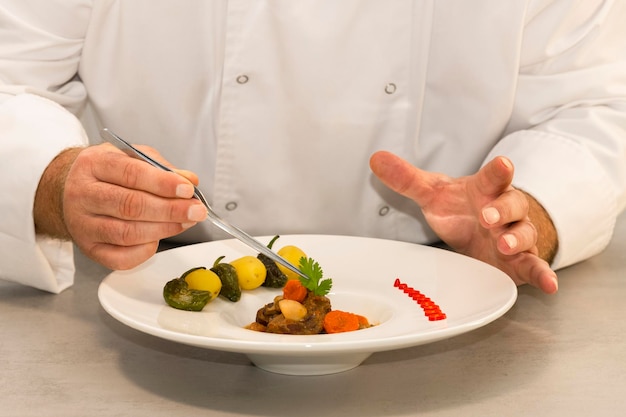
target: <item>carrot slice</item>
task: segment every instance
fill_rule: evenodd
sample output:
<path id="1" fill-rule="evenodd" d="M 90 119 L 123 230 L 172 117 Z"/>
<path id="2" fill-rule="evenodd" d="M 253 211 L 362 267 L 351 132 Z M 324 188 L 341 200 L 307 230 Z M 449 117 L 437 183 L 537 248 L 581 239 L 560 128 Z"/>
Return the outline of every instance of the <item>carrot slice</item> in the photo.
<path id="1" fill-rule="evenodd" d="M 333 310 L 325 315 L 323 327 L 326 333 L 336 333 L 359 330 L 359 317 L 355 314 L 338 310 Z"/>
<path id="2" fill-rule="evenodd" d="M 297 301 L 301 303 L 303 302 L 307 295 L 307 289 L 303 285 L 298 279 L 292 279 L 287 281 L 286 285 L 283 288 L 283 298 L 285 299 Z"/>
<path id="3" fill-rule="evenodd" d="M 370 327 L 370 325 L 368 320 L 366 317 L 357 314 L 356 316 L 357 316 L 359 323 L 359 329 L 362 329 Z"/>

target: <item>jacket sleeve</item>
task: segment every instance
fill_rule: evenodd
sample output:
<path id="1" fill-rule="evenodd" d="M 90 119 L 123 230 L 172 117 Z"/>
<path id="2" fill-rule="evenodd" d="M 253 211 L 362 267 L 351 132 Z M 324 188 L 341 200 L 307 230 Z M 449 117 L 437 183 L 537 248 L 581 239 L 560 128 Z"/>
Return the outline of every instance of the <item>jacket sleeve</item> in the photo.
<path id="1" fill-rule="evenodd" d="M 48 291 L 58 293 L 72 284 L 74 275 L 73 248 L 71 243 L 43 238 L 35 234 L 32 212 L 35 192 L 42 173 L 53 158 L 66 147 L 87 145 L 87 138 L 77 115 L 86 100 L 84 88 L 76 76 L 84 34 L 89 14 L 89 1 L 36 0 L 27 2 L 19 0 L 2 0 L 0 4 L 0 126 L 0 148 L 3 162 L 0 166 L 0 212 L 3 218 L 0 222 L 0 279 L 14 281 Z"/>
<path id="2" fill-rule="evenodd" d="M 593 256 L 605 248 L 611 239 L 616 219 L 626 204 L 626 24 L 626 1 L 598 1 L 580 2 L 557 0 L 529 2 L 536 10 L 531 7 L 521 47 L 521 62 L 514 110 L 505 136 L 492 151 L 487 160 L 497 155 L 508 155 L 516 167 L 514 185 L 533 195 L 551 215 L 559 236 L 559 251 L 552 267 L 561 268 Z"/>

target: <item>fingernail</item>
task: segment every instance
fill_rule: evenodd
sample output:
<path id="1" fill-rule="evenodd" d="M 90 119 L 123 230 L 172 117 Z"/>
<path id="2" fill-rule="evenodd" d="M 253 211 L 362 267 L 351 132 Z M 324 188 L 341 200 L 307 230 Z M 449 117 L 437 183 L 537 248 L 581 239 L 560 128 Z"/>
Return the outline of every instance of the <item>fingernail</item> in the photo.
<path id="1" fill-rule="evenodd" d="M 189 184 L 179 184 L 176 189 L 176 196 L 180 198 L 189 198 L 193 197 L 194 193 L 193 185 Z"/>
<path id="2" fill-rule="evenodd" d="M 510 249 L 515 249 L 518 243 L 517 239 L 514 235 L 510 234 L 507 234 L 503 236 L 503 238 Z"/>
<path id="3" fill-rule="evenodd" d="M 202 221 L 206 218 L 207 214 L 206 208 L 203 205 L 199 204 L 194 204 L 188 209 L 188 213 L 187 216 L 188 220 L 196 222 Z"/>
<path id="4" fill-rule="evenodd" d="M 181 225 L 183 229 L 188 229 L 192 227 L 198 223 L 195 222 L 189 222 L 185 223 L 182 223 Z"/>
<path id="5" fill-rule="evenodd" d="M 497 209 L 492 207 L 491 207 L 484 209 L 482 213 L 484 219 L 489 225 L 497 223 L 500 219 L 500 215 Z"/>

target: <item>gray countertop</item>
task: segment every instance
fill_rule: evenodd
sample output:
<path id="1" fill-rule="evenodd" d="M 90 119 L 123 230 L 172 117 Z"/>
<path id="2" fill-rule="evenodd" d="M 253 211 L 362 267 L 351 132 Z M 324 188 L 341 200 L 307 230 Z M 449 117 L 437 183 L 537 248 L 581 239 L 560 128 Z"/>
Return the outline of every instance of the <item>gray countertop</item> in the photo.
<path id="1" fill-rule="evenodd" d="M 0 281 L 0 416 L 274 416 L 278 417 L 335 416 L 377 417 L 382 416 L 623 416 L 626 405 L 626 216 L 621 216 L 614 239 L 606 251 L 590 260 L 560 271 L 560 292 L 552 297 L 526 286 L 519 289 L 518 301 L 506 315 L 485 327 L 450 339 L 412 348 L 374 354 L 358 368 L 334 375 L 298 377 L 273 374 L 252 366 L 244 355 L 202 349 L 174 343 L 135 331 L 111 318 L 99 305 L 96 288 L 109 271 L 78 255 L 76 284 L 60 296 Z"/>

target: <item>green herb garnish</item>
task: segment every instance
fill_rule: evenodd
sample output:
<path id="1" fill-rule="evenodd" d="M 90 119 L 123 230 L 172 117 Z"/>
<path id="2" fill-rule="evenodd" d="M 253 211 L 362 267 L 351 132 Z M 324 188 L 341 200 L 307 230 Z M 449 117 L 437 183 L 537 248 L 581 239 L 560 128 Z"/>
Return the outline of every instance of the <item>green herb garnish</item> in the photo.
<path id="1" fill-rule="evenodd" d="M 299 270 L 310 279 L 299 277 L 300 281 L 304 287 L 311 291 L 316 295 L 321 296 L 326 295 L 330 290 L 332 286 L 332 279 L 328 278 L 323 278 L 323 271 L 319 264 L 311 258 L 301 257 L 299 261 Z"/>

